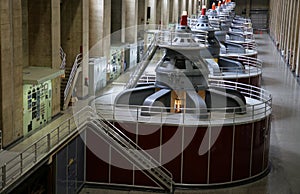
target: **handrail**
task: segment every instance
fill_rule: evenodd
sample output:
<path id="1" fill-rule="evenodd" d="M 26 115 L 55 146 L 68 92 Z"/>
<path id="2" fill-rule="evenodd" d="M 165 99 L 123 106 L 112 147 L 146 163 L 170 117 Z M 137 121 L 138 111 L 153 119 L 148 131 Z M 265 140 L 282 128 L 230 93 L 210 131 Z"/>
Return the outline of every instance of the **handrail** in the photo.
<path id="1" fill-rule="evenodd" d="M 172 192 L 173 179 L 172 181 L 172 174 L 164 167 L 149 154 L 140 147 L 116 127 L 108 121 L 99 113 L 97 115 L 98 117 L 96 121 L 94 118 L 93 123 L 99 128 L 104 130 L 98 130 L 103 133 L 104 133 L 106 137 L 113 139 L 117 144 L 121 150 L 125 151 L 126 155 L 131 157 L 127 159 L 133 159 L 137 165 L 142 169 L 140 170 L 145 170 L 149 172 L 157 179 L 167 187 Z"/>
<path id="2" fill-rule="evenodd" d="M 62 63 L 61 61 L 60 69 L 65 69 L 66 61 L 66 54 L 63 49 L 64 48 L 60 47 L 60 55 L 61 59 Z"/>
<path id="3" fill-rule="evenodd" d="M 77 55 L 74 62 L 69 78 L 65 89 L 64 92 L 64 101 L 66 100 L 71 88 L 73 80 L 75 76 L 76 72 L 78 68 L 82 63 L 82 53 L 81 53 Z"/>
<path id="4" fill-rule="evenodd" d="M 199 45 L 206 46 L 208 43 L 208 32 L 200 30 L 197 30 L 197 34 L 189 33 L 178 32 L 168 31 L 160 31 L 156 34 L 155 38 L 158 45 L 167 46 L 186 47 L 192 47 L 201 46 Z M 187 39 L 191 41 L 185 42 L 176 42 L 176 38 Z M 194 37 L 197 36 L 197 39 Z"/>
<path id="5" fill-rule="evenodd" d="M 5 163 L 4 165 L 0 166 L 0 192 L 2 191 L 15 182 L 16 180 L 27 172 L 39 162 L 50 152 L 55 149 L 68 137 L 73 134 L 91 118 L 95 115 L 94 110 L 90 107 L 85 107 L 63 122 L 46 134 L 19 153 L 16 157 L 14 157 Z"/>
<path id="6" fill-rule="evenodd" d="M 246 97 L 254 101 L 242 108 L 243 110 L 247 110 L 245 114 L 238 114 L 241 107 L 208 108 L 207 115 L 203 115 L 203 111 L 200 111 L 201 108 L 181 108 L 181 113 L 171 113 L 172 107 L 157 107 L 141 106 L 121 104 L 106 104 L 95 102 L 96 110 L 102 114 L 106 119 L 111 120 L 115 120 L 122 119 L 135 122 L 145 122 L 149 121 L 149 118 L 154 119 L 153 121 L 163 124 L 167 123 L 174 124 L 178 123 L 181 124 L 186 124 L 197 123 L 202 122 L 202 124 L 210 124 L 213 122 L 230 122 L 234 121 L 239 122 L 251 121 L 254 119 L 260 119 L 266 116 L 271 114 L 272 110 L 272 97 L 270 93 L 265 90 L 261 88 L 245 84 L 240 83 L 221 80 L 208 80 L 211 87 L 215 86 L 220 87 L 231 89 L 235 89 L 239 91 Z M 144 116 L 141 115 L 142 110 L 151 110 L 151 112 L 154 117 Z M 217 113 L 226 113 L 221 117 L 213 115 Z M 179 115 L 179 117 L 174 117 L 174 115 Z"/>
<path id="7" fill-rule="evenodd" d="M 141 61 L 137 67 L 136 65 L 136 68 L 134 72 L 130 75 L 130 78 L 127 84 L 126 85 L 126 89 L 131 88 L 135 87 L 135 86 L 139 79 L 142 74 L 150 62 L 150 61 L 153 57 L 155 53 L 157 48 L 156 41 L 156 35 L 154 35 L 154 39 L 152 39 L 150 45 L 147 49 Z"/>
<path id="8" fill-rule="evenodd" d="M 262 74 L 262 61 L 256 58 L 244 56 L 237 56 L 235 57 L 231 57 L 228 59 L 232 59 L 233 58 L 243 64 L 244 67 L 248 67 L 247 66 L 250 68 L 244 68 L 241 73 L 241 68 L 239 67 L 219 67 L 219 70 L 220 76 L 218 75 L 216 76 L 212 75 L 208 75 L 215 78 L 224 76 L 225 74 L 230 75 L 231 78 L 239 78 L 242 76 L 246 75 L 250 76 L 256 74 Z M 154 83 L 156 80 L 156 75 L 154 74 L 148 74 L 142 75 L 139 80 L 137 84 Z M 229 57 L 222 57 L 224 58 L 228 58 Z"/>

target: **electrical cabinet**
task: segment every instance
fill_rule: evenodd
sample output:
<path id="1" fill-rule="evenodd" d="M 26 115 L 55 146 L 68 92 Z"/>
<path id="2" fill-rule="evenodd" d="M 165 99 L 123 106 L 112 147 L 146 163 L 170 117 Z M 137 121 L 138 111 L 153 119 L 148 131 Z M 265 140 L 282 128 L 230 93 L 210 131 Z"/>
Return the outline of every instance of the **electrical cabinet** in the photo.
<path id="1" fill-rule="evenodd" d="M 124 60 L 124 47 L 122 46 L 112 46 L 111 49 L 111 55 L 110 64 L 109 64 L 107 69 L 107 73 L 109 73 L 109 80 L 113 80 L 119 77 L 121 73 L 125 70 L 126 66 L 126 62 Z"/>
<path id="2" fill-rule="evenodd" d="M 106 86 L 106 69 L 107 61 L 105 57 L 100 57 L 102 58 L 90 58 L 89 61 L 89 95 L 94 95 L 98 92 L 104 87 Z"/>
<path id="3" fill-rule="evenodd" d="M 44 82 L 40 84 L 35 85 L 27 84 L 23 85 L 23 129 L 24 135 L 25 135 L 34 130 L 42 126 L 46 123 L 51 120 L 51 115 L 52 89 L 51 80 Z"/>

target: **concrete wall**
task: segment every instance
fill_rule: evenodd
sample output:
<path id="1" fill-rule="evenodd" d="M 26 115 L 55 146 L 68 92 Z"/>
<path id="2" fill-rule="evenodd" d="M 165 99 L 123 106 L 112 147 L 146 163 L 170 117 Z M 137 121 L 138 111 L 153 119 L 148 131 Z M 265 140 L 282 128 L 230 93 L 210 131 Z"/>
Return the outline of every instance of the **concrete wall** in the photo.
<path id="1" fill-rule="evenodd" d="M 52 48 L 51 43 L 52 45 L 51 34 L 52 34 L 51 29 L 52 25 L 51 20 L 51 1 L 45 0 L 28 0 L 28 15 L 28 29 L 29 35 L 28 33 L 29 39 L 29 66 L 37 66 L 52 67 Z"/>
<path id="2" fill-rule="evenodd" d="M 66 66 L 68 67 L 72 67 L 72 66 L 77 54 L 78 54 L 83 51 L 82 36 L 83 32 L 82 21 L 82 1 L 80 0 L 74 0 L 72 1 L 62 1 L 61 6 L 61 43 L 62 47 L 67 54 L 67 62 Z"/>
<path id="3" fill-rule="evenodd" d="M 300 29 L 299 31 L 300 23 L 300 18 L 299 20 L 300 14 L 300 0 L 270 0 L 270 17 L 269 21 L 270 25 L 270 34 L 283 58 L 292 71 L 296 76 L 300 76 Z"/>
<path id="4" fill-rule="evenodd" d="M 23 135 L 23 120 L 22 109 L 23 111 L 22 103 L 23 99 L 22 84 L 22 67 L 23 63 L 22 36 L 22 9 L 21 0 L 2 0 L 0 3 L 0 49 L 1 87 L 0 105 L 1 111 L 1 124 L 0 128 L 3 130 L 3 145 L 6 146 L 15 141 Z"/>

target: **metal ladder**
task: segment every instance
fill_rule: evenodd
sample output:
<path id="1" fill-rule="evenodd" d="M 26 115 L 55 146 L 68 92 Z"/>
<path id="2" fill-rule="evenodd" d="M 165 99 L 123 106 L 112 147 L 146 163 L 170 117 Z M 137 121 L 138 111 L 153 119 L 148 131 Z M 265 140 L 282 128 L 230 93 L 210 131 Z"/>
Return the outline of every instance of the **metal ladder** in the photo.
<path id="1" fill-rule="evenodd" d="M 102 137 L 106 138 L 111 144 L 115 148 L 119 150 L 124 156 L 141 170 L 153 181 L 165 190 L 171 193 L 173 192 L 173 187 L 174 183 L 172 179 L 172 174 L 151 156 L 145 151 L 136 144 L 111 123 L 104 119 L 98 112 L 98 116 L 94 118 L 91 122 L 88 123 L 96 133 Z"/>
<path id="2" fill-rule="evenodd" d="M 146 68 L 149 64 L 155 53 L 158 47 L 158 46 L 156 43 L 156 37 L 153 37 L 155 38 L 151 41 L 150 45 L 147 50 L 145 54 L 142 59 L 142 62 L 137 66 L 135 70 L 131 75 L 129 80 L 126 86 L 124 87 L 127 89 L 134 88 L 138 82 L 139 79 L 142 75 Z"/>

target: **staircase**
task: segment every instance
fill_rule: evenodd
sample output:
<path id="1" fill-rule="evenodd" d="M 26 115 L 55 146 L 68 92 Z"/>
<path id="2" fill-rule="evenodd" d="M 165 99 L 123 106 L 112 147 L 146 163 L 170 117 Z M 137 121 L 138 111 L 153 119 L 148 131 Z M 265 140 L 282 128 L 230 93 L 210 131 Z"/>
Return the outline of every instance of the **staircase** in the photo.
<path id="1" fill-rule="evenodd" d="M 137 66 L 135 70 L 131 75 L 129 80 L 126 86 L 126 89 L 134 88 L 138 82 L 143 73 L 149 64 L 155 53 L 158 47 L 158 46 L 156 43 L 156 38 L 155 36 L 150 45 L 147 49 L 144 56 L 143 57 L 141 63 Z"/>
<path id="2" fill-rule="evenodd" d="M 82 54 L 81 53 L 76 56 L 76 57 L 72 68 L 68 67 L 65 68 L 65 78 L 62 79 L 61 84 L 61 109 L 64 110 L 67 108 L 71 99 L 74 88 L 77 81 L 78 76 L 81 71 L 82 58 Z"/>
<path id="3" fill-rule="evenodd" d="M 144 174 L 158 185 L 164 190 L 171 193 L 173 192 L 173 187 L 174 183 L 172 179 L 172 174 L 146 152 L 131 140 L 125 135 L 117 128 L 108 121 L 103 118 L 99 113 L 95 118 L 87 124 L 93 129 L 96 134 L 106 139 L 108 142 L 131 162 L 139 168 Z"/>
<path id="4" fill-rule="evenodd" d="M 61 110 L 63 110 L 64 100 L 64 92 L 68 82 L 72 68 L 70 67 L 65 67 L 65 75 L 61 80 L 61 87 L 60 91 L 61 95 Z"/>

